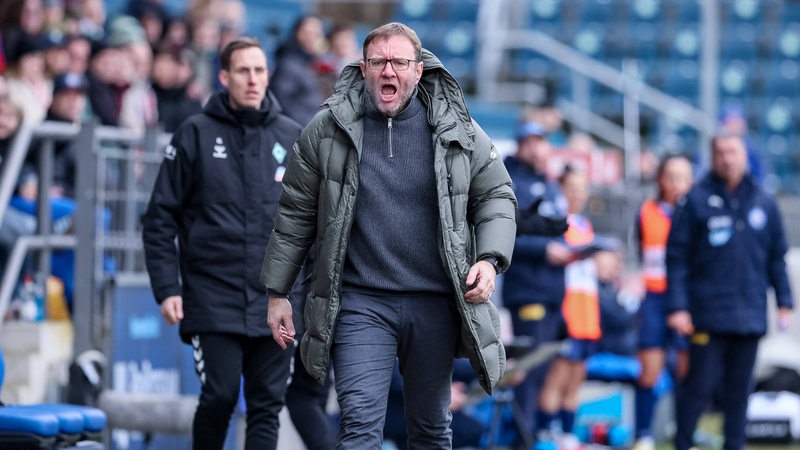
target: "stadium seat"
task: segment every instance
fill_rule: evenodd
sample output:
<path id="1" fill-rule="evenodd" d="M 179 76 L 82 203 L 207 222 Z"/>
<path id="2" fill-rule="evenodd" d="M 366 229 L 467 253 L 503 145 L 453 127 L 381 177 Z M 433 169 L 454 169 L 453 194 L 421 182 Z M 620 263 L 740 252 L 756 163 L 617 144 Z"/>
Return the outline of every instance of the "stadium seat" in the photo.
<path id="1" fill-rule="evenodd" d="M 0 405 L 0 450 L 11 450 L 64 449 L 78 447 L 88 450 L 102 450 L 100 435 L 106 424 L 106 416 L 102 410 L 86 406 L 65 404 L 36 404 L 32 405 Z M 2 386 L 5 371 L 4 360 L 0 349 L 0 386 Z"/>
<path id="2" fill-rule="evenodd" d="M 737 59 L 750 60 L 755 59 L 758 55 L 758 43 L 757 38 L 758 29 L 755 25 L 748 23 L 743 23 L 739 24 L 729 24 L 723 27 L 720 43 L 720 57 L 723 62 L 730 59 Z"/>
<path id="3" fill-rule="evenodd" d="M 767 99 L 759 128 L 759 133 L 764 136 L 774 135 L 791 136 L 795 135 L 795 128 L 794 123 L 797 112 L 794 100 L 797 97 L 776 97 Z"/>
<path id="4" fill-rule="evenodd" d="M 598 59 L 602 59 L 605 49 L 603 44 L 606 40 L 606 26 L 598 22 L 594 22 L 583 25 L 575 34 L 571 42 L 573 48 L 588 56 Z"/>
<path id="5" fill-rule="evenodd" d="M 681 98 L 696 106 L 699 92 L 699 69 L 697 61 L 692 59 L 679 59 L 670 64 L 666 68 L 663 89 L 669 94 Z"/>
<path id="6" fill-rule="evenodd" d="M 531 29 L 539 31 L 564 42 L 566 37 L 571 37 L 577 27 L 577 22 L 571 14 L 571 8 L 568 1 L 560 0 L 532 0 L 528 2 L 528 14 L 525 20 L 525 27 Z"/>
<path id="7" fill-rule="evenodd" d="M 558 71 L 557 67 L 559 64 L 555 63 L 551 60 L 532 50 L 519 49 L 511 51 L 510 59 L 509 76 L 513 79 L 541 79 L 556 76 Z"/>
<path id="8" fill-rule="evenodd" d="M 778 56 L 784 58 L 800 58 L 800 23 L 792 23 L 783 28 L 777 38 L 777 46 Z"/>
<path id="9" fill-rule="evenodd" d="M 727 0 L 722 2 L 724 20 L 728 23 L 734 24 L 747 23 L 755 24 L 763 20 L 763 1 L 755 0 Z"/>
<path id="10" fill-rule="evenodd" d="M 446 0 L 447 8 L 446 19 L 452 22 L 461 22 L 465 21 L 476 22 L 480 4 L 480 0 Z"/>
<path id="11" fill-rule="evenodd" d="M 674 35 L 671 46 L 669 56 L 676 58 L 691 58 L 695 59 L 699 57 L 701 42 L 698 27 L 696 23 L 688 24 L 683 23 Z"/>
<path id="12" fill-rule="evenodd" d="M 615 9 L 612 0 L 585 0 L 577 5 L 579 5 L 577 13 L 578 21 L 583 24 L 594 23 L 602 23 L 610 25 L 614 22 L 614 15 Z"/>
<path id="13" fill-rule="evenodd" d="M 668 7 L 664 15 L 665 20 L 675 23 L 681 24 L 692 23 L 696 23 L 700 21 L 701 11 L 701 3 L 696 0 L 671 0 L 664 4 Z"/>
<path id="14" fill-rule="evenodd" d="M 632 0 L 632 5 L 630 10 L 629 21 L 634 22 L 654 22 L 659 21 L 662 15 L 662 7 L 664 2 L 660 0 Z"/>
<path id="15" fill-rule="evenodd" d="M 743 97 L 751 94 L 750 73 L 750 65 L 744 60 L 737 60 L 726 61 L 720 69 L 719 80 L 720 94 L 724 102 L 724 97 Z"/>
<path id="16" fill-rule="evenodd" d="M 778 59 L 771 62 L 764 80 L 763 95 L 770 97 L 783 97 L 783 96 L 795 98 L 800 94 L 800 63 L 792 59 Z"/>
<path id="17" fill-rule="evenodd" d="M 397 3 L 397 8 L 394 15 L 398 20 L 403 22 L 423 20 L 431 15 L 433 0 L 403 0 Z"/>

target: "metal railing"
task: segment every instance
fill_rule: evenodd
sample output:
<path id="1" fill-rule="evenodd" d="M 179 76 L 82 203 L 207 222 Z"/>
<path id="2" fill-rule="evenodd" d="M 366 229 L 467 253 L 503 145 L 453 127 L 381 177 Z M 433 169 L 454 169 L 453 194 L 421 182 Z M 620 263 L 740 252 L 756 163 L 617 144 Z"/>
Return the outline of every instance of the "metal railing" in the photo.
<path id="1" fill-rule="evenodd" d="M 103 334 L 96 312 L 104 286 L 111 276 L 121 273 L 144 273 L 140 227 L 140 216 L 148 199 L 162 156 L 159 150 L 167 141 L 170 135 L 149 129 L 144 135 L 129 130 L 86 123 L 80 125 L 46 122 L 35 127 L 25 126 L 21 127 L 3 164 L 0 182 L 0 223 L 4 217 L 29 149 L 38 149 L 38 162 L 37 234 L 17 239 L 6 264 L 0 283 L 0 317 L 4 317 L 24 262 L 32 251 L 38 252 L 34 271 L 45 274 L 51 273 L 51 254 L 54 249 L 74 249 L 74 281 L 72 317 L 75 325 L 75 354 L 102 346 Z M 52 208 L 50 196 L 56 145 L 69 144 L 75 151 L 75 193 L 76 209 L 72 219 L 73 235 L 56 235 L 52 233 Z"/>
<path id="2" fill-rule="evenodd" d="M 538 30 L 525 28 L 521 21 L 528 15 L 529 0 L 498 0 L 481 2 L 479 14 L 478 95 L 485 99 L 503 100 L 503 93 L 514 93 L 507 101 L 524 101 L 522 93 L 532 91 L 528 86 L 535 82 L 501 82 L 501 73 L 511 50 L 532 50 L 569 69 L 572 74 L 573 99 L 560 101 L 563 116 L 576 126 L 603 138 L 625 150 L 626 158 L 626 180 L 638 182 L 639 126 L 639 111 L 641 104 L 650 107 L 658 114 L 696 130 L 701 137 L 701 142 L 705 142 L 712 132 L 717 103 L 715 85 L 717 67 L 718 33 L 717 0 L 706 0 L 698 3 L 702 13 L 703 43 L 700 85 L 702 110 L 648 85 L 638 79 L 632 60 L 625 63 L 626 70 L 618 70 L 584 54 Z M 623 127 L 592 114 L 590 107 L 589 82 L 599 83 L 623 95 Z M 702 151 L 699 158 L 702 164 L 706 157 Z"/>

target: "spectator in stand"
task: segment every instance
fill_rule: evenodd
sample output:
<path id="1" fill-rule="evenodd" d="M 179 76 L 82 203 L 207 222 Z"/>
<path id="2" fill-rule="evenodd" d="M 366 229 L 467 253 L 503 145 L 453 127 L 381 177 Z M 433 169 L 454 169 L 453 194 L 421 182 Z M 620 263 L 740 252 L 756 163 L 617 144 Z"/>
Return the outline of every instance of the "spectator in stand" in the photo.
<path id="1" fill-rule="evenodd" d="M 165 25 L 167 21 L 167 13 L 159 0 L 132 0 L 128 6 L 128 14 L 136 18 L 139 22 L 144 32 L 147 42 L 154 51 L 159 47 L 162 38 L 166 29 Z"/>
<path id="2" fill-rule="evenodd" d="M 344 67 L 351 62 L 358 61 L 361 57 L 361 50 L 354 30 L 351 25 L 340 22 L 332 24 L 327 36 L 328 44 L 328 51 L 318 59 L 315 65 L 315 71 L 317 72 L 321 86 L 322 96 L 326 98 L 333 93 L 336 80 L 339 74 Z"/>
<path id="3" fill-rule="evenodd" d="M 785 329 L 791 324 L 793 300 L 784 259 L 787 249 L 781 215 L 776 202 L 747 171 L 747 152 L 742 136 L 721 133 L 711 140 L 711 171 L 689 191 L 676 208 L 666 247 L 668 325 L 679 333 L 689 337 L 689 369 L 677 392 L 675 450 L 687 450 L 693 446 L 695 428 L 713 393 L 722 388 L 720 407 L 724 415 L 724 449 L 743 449 L 746 443 L 745 435 L 747 402 L 753 383 L 752 376 L 760 338 L 767 332 L 767 292 L 770 286 L 774 289 L 778 328 Z"/>
<path id="4" fill-rule="evenodd" d="M 45 63 L 45 69 L 49 78 L 54 78 L 58 75 L 69 71 L 70 65 L 70 55 L 68 45 L 69 45 L 70 37 L 66 35 L 60 30 L 52 30 L 44 33 L 42 37 Z"/>
<path id="5" fill-rule="evenodd" d="M 538 106 L 528 106 L 524 109 L 522 114 L 525 121 L 535 122 L 540 124 L 544 129 L 547 135 L 548 140 L 553 147 L 558 148 L 564 148 L 567 144 L 567 135 L 564 129 L 564 124 L 562 115 L 551 99 Z"/>
<path id="6" fill-rule="evenodd" d="M 219 56 L 220 40 L 220 23 L 215 17 L 211 16 L 200 19 L 195 22 L 191 22 L 191 42 L 190 47 L 195 55 L 195 65 L 194 72 L 199 84 L 202 88 L 202 98 L 205 99 L 214 91 L 215 82 L 214 77 L 216 62 Z"/>
<path id="7" fill-rule="evenodd" d="M 31 35 L 38 36 L 44 31 L 45 20 L 43 8 L 42 4 L 42 0 L 5 0 L 12 3 L 12 5 L 21 5 L 18 17 L 18 24 L 23 31 Z"/>
<path id="8" fill-rule="evenodd" d="M 105 38 L 105 32 L 106 12 L 104 0 L 76 0 L 70 4 L 70 15 L 77 18 L 77 22 L 78 33 L 89 37 L 94 40 L 99 40 Z"/>
<path id="9" fill-rule="evenodd" d="M 47 76 L 45 70 L 45 63 L 42 40 L 36 36 L 28 35 L 19 40 L 15 49 L 9 54 L 10 58 L 7 76 L 9 95 L 23 110 L 23 116 L 26 123 L 37 124 L 43 120 L 52 98 L 52 82 Z"/>
<path id="10" fill-rule="evenodd" d="M 34 233 L 36 229 L 36 220 L 19 211 L 8 208 L 0 226 L 0 267 L 5 267 L 7 259 L 18 237 Z M 0 93 L 0 171 L 2 171 L 4 162 L 14 137 L 22 122 L 22 109 L 5 93 Z M 35 177 L 36 173 L 31 169 L 30 173 Z M 35 193 L 31 199 L 36 198 Z"/>
<path id="11" fill-rule="evenodd" d="M 119 126 L 141 133 L 148 127 L 153 126 L 158 122 L 157 100 L 150 81 L 152 69 L 152 50 L 147 40 L 144 30 L 135 18 L 128 16 L 118 16 L 109 24 L 108 44 L 119 47 L 123 54 L 123 58 L 130 63 L 125 66 L 130 69 L 122 82 L 118 87 L 120 92 L 119 121 Z"/>
<path id="12" fill-rule="evenodd" d="M 280 46 L 276 53 L 275 69 L 270 88 L 285 108 L 285 113 L 303 125 L 307 124 L 314 116 L 318 112 L 324 99 L 314 68 L 315 60 L 321 55 L 325 48 L 325 41 L 322 22 L 320 18 L 310 15 L 300 17 L 295 23 L 292 33 L 287 41 Z"/>
<path id="13" fill-rule="evenodd" d="M 99 118 L 101 125 L 114 126 L 119 126 L 119 112 L 117 87 L 123 80 L 124 67 L 129 66 L 130 62 L 125 56 L 121 49 L 110 46 L 106 40 L 93 41 L 87 76 L 89 83 L 88 97 L 92 111 Z"/>
<path id="14" fill-rule="evenodd" d="M 11 100 L 7 93 L 0 93 L 0 171 L 9 148 L 18 128 L 21 124 L 23 119 L 23 113 L 21 108 Z"/>
<path id="15" fill-rule="evenodd" d="M 531 350 L 542 344 L 559 340 L 562 336 L 563 325 L 561 307 L 565 292 L 564 269 L 571 255 L 562 237 L 554 236 L 520 235 L 516 238 L 513 256 L 514 262 L 504 276 L 503 289 L 503 303 L 511 314 L 514 336 L 521 341 L 530 340 Z M 559 185 L 548 179 L 546 169 L 551 150 L 545 130 L 539 123 L 526 121 L 518 125 L 516 133 L 518 147 L 515 154 L 506 158 L 504 162 L 513 181 L 512 187 L 519 203 L 519 211 L 528 211 L 536 201 L 541 201 L 537 209 L 544 217 L 565 217 L 568 209 Z M 536 430 L 536 413 L 540 389 L 548 368 L 546 364 L 528 372 L 524 381 L 515 387 L 514 393 L 532 435 Z"/>
<path id="16" fill-rule="evenodd" d="M 657 169 L 658 196 L 654 199 L 645 200 L 637 217 L 636 228 L 641 258 L 645 296 L 639 308 L 639 349 L 638 356 L 642 369 L 637 382 L 635 402 L 636 430 L 635 450 L 653 450 L 655 446 L 652 430 L 652 418 L 658 399 L 655 387 L 666 365 L 668 353 L 676 353 L 677 361 L 673 377 L 680 380 L 686 373 L 688 361 L 688 344 L 684 338 L 667 327 L 666 295 L 667 287 L 666 246 L 674 210 L 677 203 L 689 190 L 692 184 L 692 166 L 688 158 L 680 155 L 670 155 L 663 158 Z"/>
<path id="17" fill-rule="evenodd" d="M 59 31 L 64 32 L 65 20 L 65 11 L 64 0 L 42 0 L 43 14 L 43 28 L 46 32 Z"/>
<path id="18" fill-rule="evenodd" d="M 12 60 L 18 59 L 17 54 L 23 41 L 29 40 L 37 36 L 42 32 L 43 26 L 43 20 L 41 10 L 41 0 L 4 0 L 0 2 L 0 32 L 2 36 L 3 51 L 6 63 L 10 64 Z"/>
<path id="19" fill-rule="evenodd" d="M 593 137 L 589 134 L 584 132 L 574 132 L 570 134 L 564 149 L 578 153 L 590 155 L 594 153 L 597 149 L 597 144 Z"/>
<path id="20" fill-rule="evenodd" d="M 173 17 L 168 23 L 163 37 L 160 42 L 159 47 L 175 53 L 190 47 L 189 28 L 187 20 L 182 17 Z"/>
<path id="21" fill-rule="evenodd" d="M 157 98 L 159 122 L 166 132 L 172 133 L 185 118 L 200 111 L 203 107 L 198 100 L 191 98 L 188 92 L 188 87 L 192 80 L 191 51 L 186 49 L 177 54 L 169 50 L 160 50 L 155 56 L 152 75 L 153 89 Z"/>
<path id="22" fill-rule="evenodd" d="M 566 346 L 551 364 L 539 397 L 539 410 L 537 414 L 538 440 L 564 439 L 572 433 L 578 404 L 578 391 L 586 377 L 585 360 L 597 351 L 597 344 L 601 336 L 598 285 L 595 261 L 586 249 L 596 244 L 594 231 L 591 222 L 583 214 L 589 195 L 588 179 L 585 175 L 567 166 L 560 180 L 561 189 L 567 199 L 569 228 L 565 234 L 565 240 L 570 253 L 565 268 L 565 294 L 562 306 L 562 314 L 568 337 Z"/>
<path id="23" fill-rule="evenodd" d="M 88 83 L 83 75 L 68 72 L 60 75 L 54 80 L 53 99 L 45 120 L 78 124 L 86 117 L 86 94 Z M 51 192 L 51 196 L 75 198 L 75 163 L 76 159 L 75 152 L 81 150 L 72 142 L 62 141 L 56 143 L 54 150 L 54 171 Z M 38 151 L 33 151 L 28 155 L 38 156 Z"/>
<path id="24" fill-rule="evenodd" d="M 92 51 L 92 43 L 86 36 L 80 35 L 73 35 L 68 40 L 66 48 L 67 48 L 69 64 L 66 71 L 85 75 L 88 69 L 90 56 Z"/>

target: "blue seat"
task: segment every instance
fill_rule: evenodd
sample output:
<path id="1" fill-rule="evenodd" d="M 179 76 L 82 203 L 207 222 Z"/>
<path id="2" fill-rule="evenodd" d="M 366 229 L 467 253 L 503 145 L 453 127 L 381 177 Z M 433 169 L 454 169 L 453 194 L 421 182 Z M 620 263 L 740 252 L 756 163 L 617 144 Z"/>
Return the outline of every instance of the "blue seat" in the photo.
<path id="1" fill-rule="evenodd" d="M 665 74 L 663 88 L 666 93 L 681 98 L 690 103 L 696 105 L 699 93 L 699 68 L 696 60 L 686 59 L 677 59 L 672 61 L 671 66 L 664 68 L 668 71 Z"/>
<path id="2" fill-rule="evenodd" d="M 797 61 L 788 59 L 778 59 L 771 63 L 764 79 L 763 94 L 769 97 L 789 97 L 796 98 L 800 93 L 800 65 Z"/>
<path id="3" fill-rule="evenodd" d="M 728 61 L 720 68 L 719 83 L 720 93 L 722 98 L 729 97 L 742 97 L 752 95 L 752 90 L 750 66 L 746 60 L 737 59 Z"/>
<path id="4" fill-rule="evenodd" d="M 566 5 L 560 0 L 537 0 L 529 2 L 529 11 L 528 20 L 530 25 L 535 27 L 540 24 L 553 24 L 553 25 L 561 23 L 565 20 L 565 13 Z"/>
<path id="5" fill-rule="evenodd" d="M 722 2 L 724 19 L 729 23 L 757 23 L 763 20 L 763 14 L 765 9 L 763 5 L 764 1 L 750 0 L 729 0 Z"/>
<path id="6" fill-rule="evenodd" d="M 598 22 L 594 22 L 583 25 L 574 35 L 571 42 L 573 48 L 588 56 L 595 58 L 600 59 L 604 56 L 605 48 L 604 44 L 607 39 L 607 28 L 605 24 Z"/>
<path id="7" fill-rule="evenodd" d="M 10 405 L 0 406 L 0 450 L 10 449 L 14 450 L 64 448 L 80 442 L 96 441 L 99 445 L 100 435 L 106 424 L 106 415 L 102 410 L 86 406 L 65 404 L 35 404 L 33 405 Z M 0 352 L 0 386 L 2 386 L 5 367 L 1 349 Z"/>
<path id="8" fill-rule="evenodd" d="M 724 26 L 722 30 L 722 34 L 720 44 L 720 56 L 723 61 L 731 59 L 744 59 L 748 60 L 756 58 L 759 52 L 758 45 L 759 30 L 757 26 L 749 23 L 739 24 Z"/>
<path id="9" fill-rule="evenodd" d="M 100 433 L 105 429 L 107 422 L 106 414 L 102 410 L 98 408 L 80 405 L 49 403 L 51 404 L 45 404 L 31 405 L 31 408 L 56 413 L 59 417 L 63 414 L 78 414 L 81 418 L 82 423 L 81 428 L 82 437 L 88 439 L 94 439 L 98 438 Z"/>
<path id="10" fill-rule="evenodd" d="M 479 0 L 447 0 L 447 13 L 446 17 L 448 21 L 455 22 L 468 21 L 475 22 L 477 19 L 478 11 L 480 3 Z"/>
<path id="11" fill-rule="evenodd" d="M 615 19 L 614 15 L 615 11 L 613 0 L 585 0 L 579 3 L 580 7 L 578 11 L 578 20 L 582 23 L 603 23 L 611 25 Z"/>
<path id="12" fill-rule="evenodd" d="M 696 0 L 673 0 L 667 3 L 667 6 L 673 9 L 665 14 L 666 20 L 676 23 L 695 23 L 700 21 L 700 16 L 701 4 Z"/>

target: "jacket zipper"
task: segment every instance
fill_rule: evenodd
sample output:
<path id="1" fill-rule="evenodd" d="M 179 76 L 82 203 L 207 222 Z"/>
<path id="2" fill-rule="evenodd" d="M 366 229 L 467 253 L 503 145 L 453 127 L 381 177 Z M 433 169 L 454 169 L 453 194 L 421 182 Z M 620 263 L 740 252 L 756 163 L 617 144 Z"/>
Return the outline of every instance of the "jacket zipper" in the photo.
<path id="1" fill-rule="evenodd" d="M 389 158 L 393 158 L 392 137 L 392 120 L 394 120 L 390 117 L 387 122 L 388 130 L 389 138 L 388 136 L 389 154 Z"/>

